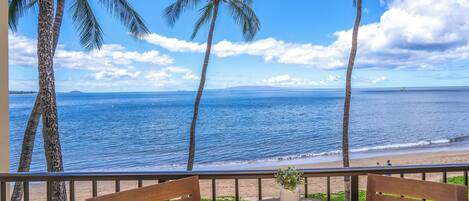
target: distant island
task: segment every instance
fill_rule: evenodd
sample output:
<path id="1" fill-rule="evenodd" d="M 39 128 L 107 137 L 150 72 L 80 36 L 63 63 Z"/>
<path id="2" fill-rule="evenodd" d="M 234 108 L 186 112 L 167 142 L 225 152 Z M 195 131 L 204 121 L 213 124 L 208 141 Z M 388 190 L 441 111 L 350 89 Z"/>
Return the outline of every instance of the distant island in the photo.
<path id="1" fill-rule="evenodd" d="M 31 91 L 9 91 L 9 94 L 34 94 L 37 92 Z"/>
<path id="2" fill-rule="evenodd" d="M 84 93 L 84 92 L 76 90 L 72 90 L 74 91 L 70 91 L 69 93 L 78 94 Z"/>

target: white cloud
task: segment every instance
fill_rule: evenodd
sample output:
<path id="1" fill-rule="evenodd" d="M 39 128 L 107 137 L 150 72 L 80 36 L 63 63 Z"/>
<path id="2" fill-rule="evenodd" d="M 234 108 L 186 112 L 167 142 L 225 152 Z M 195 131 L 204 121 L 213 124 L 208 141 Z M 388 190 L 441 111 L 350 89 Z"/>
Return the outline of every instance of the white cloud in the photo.
<path id="1" fill-rule="evenodd" d="M 376 84 L 387 80 L 387 77 L 383 76 L 379 76 L 381 77 L 374 78 L 369 81 L 373 84 Z"/>
<path id="2" fill-rule="evenodd" d="M 235 56 L 244 54 L 263 57 L 265 61 L 269 62 L 274 60 L 280 63 L 289 64 L 301 64 L 315 66 L 321 66 L 320 68 L 332 69 L 344 65 L 343 61 L 339 59 L 342 57 L 342 51 L 335 50 L 336 47 L 326 47 L 318 45 L 308 44 L 289 43 L 272 38 L 268 38 L 248 43 L 236 43 L 225 40 L 223 40 L 213 45 L 212 52 L 219 57 L 224 57 Z M 203 44 L 165 37 L 154 33 L 143 39 L 150 43 L 160 46 L 174 52 L 189 52 L 204 53 L 206 44 Z"/>
<path id="3" fill-rule="evenodd" d="M 446 66 L 456 62 L 469 60 L 469 34 L 469 11 L 469 0 L 402 0 L 386 1 L 382 0 L 379 2 L 388 4 L 388 9 L 383 14 L 378 22 L 362 25 L 359 31 L 359 48 L 356 66 L 364 68 L 407 68 L 432 69 Z M 248 43 L 239 43 L 223 40 L 214 44 L 213 53 L 220 57 L 243 55 L 261 56 L 268 62 L 272 61 L 285 64 L 298 64 L 323 69 L 332 69 L 345 68 L 351 44 L 351 29 L 334 32 L 336 39 L 332 44 L 326 46 L 322 45 L 294 43 L 287 42 L 273 38 L 262 39 Z M 152 34 L 145 39 L 148 42 L 176 52 L 203 52 L 206 45 L 162 36 L 156 34 Z"/>
<path id="4" fill-rule="evenodd" d="M 262 81 L 268 84 L 287 84 L 298 81 L 295 79 L 291 78 L 291 76 L 287 74 L 283 75 L 274 76 L 264 80 Z"/>
<path id="5" fill-rule="evenodd" d="M 67 50 L 64 45 L 58 45 L 53 67 L 67 69 L 83 70 L 90 74 L 78 79 L 84 79 L 79 82 L 75 80 L 74 82 L 58 79 L 57 82 L 58 89 L 64 91 L 76 89 L 91 89 L 97 91 L 105 90 L 114 91 L 125 90 L 132 91 L 136 89 L 142 89 L 143 85 L 145 90 L 168 90 L 192 88 L 194 80 L 199 80 L 198 76 L 194 75 L 190 69 L 174 66 L 174 59 L 167 55 L 162 54 L 154 50 L 144 52 L 130 51 L 121 45 L 117 44 L 106 44 L 98 51 L 75 51 Z M 9 51 L 10 55 L 9 62 L 14 65 L 26 67 L 36 67 L 37 63 L 36 53 L 36 40 L 20 35 L 9 33 Z M 27 86 L 36 86 L 36 81 L 15 81 L 13 86 L 20 88 L 21 83 L 31 83 Z M 139 68 L 134 67 L 140 64 Z"/>
<path id="6" fill-rule="evenodd" d="M 283 75 L 279 75 L 270 77 L 266 79 L 263 79 L 259 84 L 267 85 L 271 86 L 275 86 L 296 87 L 307 87 L 322 86 L 326 86 L 330 85 L 339 80 L 340 76 L 334 75 L 330 75 L 326 78 L 322 80 L 310 80 L 298 78 L 291 77 L 288 73 Z"/>
<path id="7" fill-rule="evenodd" d="M 175 83 L 179 81 L 180 80 L 198 80 L 199 78 L 198 76 L 194 75 L 190 69 L 180 67 L 170 66 L 172 67 L 167 67 L 157 71 L 151 71 L 147 72 L 145 78 L 151 81 L 158 83 Z"/>
<path id="8" fill-rule="evenodd" d="M 114 69 L 110 70 L 103 70 L 99 71 L 91 76 L 97 80 L 109 80 L 121 78 L 130 78 L 132 79 L 138 77 L 140 74 L 140 72 L 133 72 L 127 69 Z"/>
<path id="9" fill-rule="evenodd" d="M 143 38 L 141 38 L 153 44 L 156 44 L 171 51 L 176 52 L 203 52 L 205 49 L 205 45 L 196 43 L 194 42 L 189 42 L 184 40 L 180 40 L 175 38 L 170 38 L 166 37 L 156 34 L 150 34 Z"/>
<path id="10" fill-rule="evenodd" d="M 88 52 L 84 51 L 74 51 L 66 50 L 64 45 L 60 45 L 58 46 L 54 60 L 55 67 L 60 68 L 84 70 L 95 72 L 91 77 L 98 79 L 136 78 L 140 73 L 134 69 L 133 65 L 140 63 L 159 67 L 171 65 L 174 63 L 174 59 L 167 55 L 161 55 L 158 51 L 152 50 L 145 52 L 129 51 L 121 45 L 115 44 L 104 44 L 102 49 Z M 34 67 L 37 65 L 36 48 L 37 45 L 36 40 L 20 35 L 13 34 L 9 33 L 9 52 L 10 56 L 9 60 L 10 64 L 28 67 Z"/>

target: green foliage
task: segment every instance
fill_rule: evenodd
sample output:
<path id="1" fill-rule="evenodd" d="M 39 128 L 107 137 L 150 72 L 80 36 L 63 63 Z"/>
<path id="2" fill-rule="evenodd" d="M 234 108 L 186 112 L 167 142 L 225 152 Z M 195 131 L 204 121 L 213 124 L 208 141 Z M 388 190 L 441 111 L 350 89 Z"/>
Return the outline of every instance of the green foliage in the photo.
<path id="1" fill-rule="evenodd" d="M 225 5 L 230 12 L 232 17 L 236 24 L 238 24 L 242 30 L 242 34 L 244 39 L 247 41 L 251 41 L 260 29 L 260 21 L 257 17 L 251 6 L 252 4 L 252 0 L 224 0 L 220 1 L 208 0 L 204 6 L 199 9 L 199 17 L 195 24 L 193 31 L 191 35 L 191 39 L 195 38 L 200 28 L 204 25 L 210 22 L 214 11 L 214 7 L 220 5 Z M 192 9 L 197 8 L 199 4 L 203 3 L 205 1 L 197 0 L 175 0 L 172 4 L 165 8 L 163 14 L 167 21 L 170 26 L 174 26 L 176 22 L 184 11 L 188 9 Z"/>
<path id="2" fill-rule="evenodd" d="M 88 0 L 72 0 L 70 9 L 73 23 L 79 34 L 81 46 L 88 50 L 99 49 L 101 48 L 104 40 L 103 32 L 99 23 Z M 131 34 L 133 36 L 140 38 L 149 33 L 149 31 L 140 15 L 132 7 L 127 0 L 100 0 L 99 3 L 108 10 L 108 12 L 118 19 L 127 29 Z M 16 29 L 19 19 L 25 15 L 27 10 L 32 8 L 37 4 L 38 0 L 12 0 L 9 4 L 9 25 L 12 31 L 16 31 Z"/>
<path id="3" fill-rule="evenodd" d="M 298 171 L 297 169 L 291 166 L 289 166 L 285 169 L 279 169 L 276 175 L 275 176 L 276 182 L 283 186 L 286 190 L 294 191 L 299 184 L 303 183 L 304 179 L 303 177 L 303 173 Z"/>
<path id="4" fill-rule="evenodd" d="M 464 185 L 464 177 L 462 176 L 457 176 L 455 177 L 451 177 L 447 178 L 447 183 L 450 184 L 460 185 Z M 469 193 L 468 191 L 468 195 L 469 197 Z"/>
<path id="5" fill-rule="evenodd" d="M 84 47 L 89 50 L 98 49 L 102 46 L 103 42 L 103 35 L 101 27 L 95 16 L 93 11 L 87 0 L 77 0 L 73 2 L 70 10 L 72 11 L 72 19 L 74 24 L 76 28 L 79 33 L 80 39 L 80 44 Z"/>
<path id="6" fill-rule="evenodd" d="M 336 193 L 331 193 L 331 201 L 343 201 L 345 200 L 345 196 L 344 192 L 338 192 Z M 315 199 L 323 201 L 327 201 L 327 194 L 323 193 L 312 193 L 314 194 L 309 194 L 308 197 L 309 198 Z M 359 196 L 359 201 L 366 201 L 366 191 L 360 191 Z"/>
<path id="7" fill-rule="evenodd" d="M 459 176 L 455 177 L 450 177 L 447 179 L 447 183 L 450 184 L 464 185 L 464 177 L 462 176 Z"/>

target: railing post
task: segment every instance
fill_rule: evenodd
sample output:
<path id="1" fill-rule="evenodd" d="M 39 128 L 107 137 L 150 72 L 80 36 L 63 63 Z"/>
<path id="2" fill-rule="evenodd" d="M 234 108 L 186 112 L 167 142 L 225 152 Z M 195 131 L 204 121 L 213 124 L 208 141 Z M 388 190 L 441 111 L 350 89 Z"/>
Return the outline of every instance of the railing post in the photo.
<path id="1" fill-rule="evenodd" d="M 351 201 L 359 201 L 359 177 L 358 175 L 355 175 L 351 176 Z"/>
<path id="2" fill-rule="evenodd" d="M 261 200 L 262 200 L 262 178 L 258 178 L 258 199 Z"/>
<path id="3" fill-rule="evenodd" d="M 443 173 L 443 177 L 442 175 L 443 179 L 443 183 L 447 183 L 447 173 L 445 170 Z"/>
<path id="4" fill-rule="evenodd" d="M 47 201 L 52 201 L 52 192 L 51 183 L 52 183 L 51 181 L 47 181 L 46 184 L 46 191 L 47 191 L 46 193 Z"/>
<path id="5" fill-rule="evenodd" d="M 212 201 L 216 201 L 216 180 L 214 179 L 212 179 Z"/>
<path id="6" fill-rule="evenodd" d="M 26 181 L 24 182 L 23 183 L 23 197 L 24 195 L 23 200 L 24 201 L 29 201 L 29 183 L 30 182 Z"/>
<path id="7" fill-rule="evenodd" d="M 305 194 L 304 197 L 307 198 L 308 198 L 308 177 L 305 177 L 304 180 L 304 190 Z"/>
<path id="8" fill-rule="evenodd" d="M 143 181 L 144 180 L 140 179 L 138 181 L 138 188 L 139 188 L 143 187 Z"/>
<path id="9" fill-rule="evenodd" d="M 235 178 L 235 201 L 239 201 L 240 200 L 239 195 L 239 183 L 238 178 Z"/>
<path id="10" fill-rule="evenodd" d="M 468 172 L 466 169 L 464 172 L 464 185 L 468 186 Z"/>
<path id="11" fill-rule="evenodd" d="M 7 198 L 6 193 L 7 195 L 6 190 L 6 182 L 2 182 L 4 181 L 0 182 L 0 201 L 6 201 Z"/>
<path id="12" fill-rule="evenodd" d="M 8 104 L 9 95 L 8 90 L 9 92 L 8 63 L 8 0 L 0 0 L 0 173 L 9 173 L 9 168 L 10 148 L 9 143 L 10 139 L 9 138 L 9 102 Z M 9 183 L 3 183 L 6 187 L 2 191 L 3 195 L 0 195 L 2 198 L 9 197 Z"/>
<path id="13" fill-rule="evenodd" d="M 75 183 L 72 179 L 69 183 L 69 186 L 70 190 L 69 188 L 70 197 L 70 201 L 75 201 Z"/>
<path id="14" fill-rule="evenodd" d="M 98 196 L 97 189 L 97 181 L 98 180 L 94 179 L 92 181 L 92 195 L 93 197 L 97 197 Z"/>
<path id="15" fill-rule="evenodd" d="M 331 196 L 330 183 L 330 176 L 327 176 L 327 180 L 326 189 L 327 193 L 326 191 L 327 197 L 327 201 L 330 201 L 331 200 Z"/>
<path id="16" fill-rule="evenodd" d="M 116 179 L 118 180 L 115 180 L 115 192 L 120 192 L 120 180 Z"/>

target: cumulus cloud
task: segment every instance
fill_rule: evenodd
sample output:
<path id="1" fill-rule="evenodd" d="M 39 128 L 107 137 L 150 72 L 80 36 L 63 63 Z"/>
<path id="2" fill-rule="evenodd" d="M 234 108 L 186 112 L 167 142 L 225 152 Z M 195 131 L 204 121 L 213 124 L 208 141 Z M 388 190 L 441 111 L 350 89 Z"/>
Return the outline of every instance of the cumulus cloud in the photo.
<path id="1" fill-rule="evenodd" d="M 381 77 L 377 77 L 370 80 L 370 81 L 372 84 L 376 84 L 387 80 L 387 77 L 385 76 L 379 76 Z"/>
<path id="2" fill-rule="evenodd" d="M 318 45 L 290 43 L 272 38 L 268 38 L 248 43 L 237 43 L 224 40 L 214 44 L 211 51 L 218 57 L 225 57 L 243 55 L 259 56 L 263 57 L 266 62 L 274 61 L 286 64 L 301 64 L 315 66 L 322 68 L 331 69 L 344 65 L 343 61 L 341 60 L 343 51 L 334 50 L 337 47 L 326 47 Z M 188 52 L 203 53 L 205 50 L 205 44 L 196 43 L 163 36 L 154 33 L 149 35 L 143 39 L 152 44 L 160 46 L 174 52 Z"/>
<path id="3" fill-rule="evenodd" d="M 140 76 L 140 72 L 133 72 L 127 69 L 113 69 L 109 70 L 102 70 L 95 73 L 90 76 L 94 78 L 97 80 L 109 80 L 121 78 L 134 78 L 138 77 L 139 74 Z"/>
<path id="4" fill-rule="evenodd" d="M 55 67 L 59 68 L 83 70 L 95 72 L 91 77 L 98 79 L 135 78 L 141 73 L 133 69 L 133 65 L 139 63 L 148 64 L 156 66 L 166 66 L 174 64 L 174 59 L 168 55 L 160 54 L 158 51 L 152 50 L 145 52 L 129 51 L 121 45 L 117 44 L 104 44 L 102 49 L 88 52 L 84 51 L 76 51 L 66 50 L 64 45 L 60 45 L 58 46 L 54 60 Z M 10 64 L 27 67 L 33 67 L 37 66 L 36 49 L 37 44 L 36 40 L 20 35 L 9 33 L 9 52 L 10 56 L 9 60 Z"/>
<path id="5" fill-rule="evenodd" d="M 401 0 L 387 1 L 381 0 L 380 2 L 389 6 L 378 22 L 362 25 L 359 32 L 359 48 L 356 66 L 363 68 L 397 68 L 432 69 L 442 67 L 458 61 L 467 61 L 469 57 L 469 32 L 469 0 Z M 268 62 L 272 61 L 285 64 L 298 64 L 323 69 L 340 69 L 346 66 L 349 51 L 351 44 L 351 29 L 334 32 L 336 39 L 331 45 L 317 45 L 309 43 L 304 44 L 287 42 L 273 38 L 268 38 L 246 43 L 240 43 L 223 40 L 214 44 L 213 53 L 220 57 L 243 55 L 261 56 Z M 148 42 L 176 52 L 203 52 L 206 45 L 163 36 L 156 34 L 152 34 L 144 39 Z"/>
<path id="6" fill-rule="evenodd" d="M 205 49 L 205 44 L 199 44 L 194 42 L 190 42 L 183 40 L 172 38 L 166 37 L 158 34 L 152 33 L 153 34 L 149 34 L 143 38 L 141 39 L 145 40 L 150 43 L 155 44 L 174 52 L 203 52 Z"/>
<path id="7" fill-rule="evenodd" d="M 187 80 L 197 80 L 200 78 L 199 77 L 193 74 L 192 71 L 186 68 L 171 66 L 172 67 L 167 67 L 157 71 L 151 71 L 147 72 L 145 78 L 152 81 L 169 83 L 173 83 L 178 82 L 176 81 L 180 79 Z"/>
<path id="8" fill-rule="evenodd" d="M 323 86 L 327 86 L 339 80 L 341 76 L 334 75 L 330 75 L 326 78 L 322 80 L 310 80 L 298 78 L 291 77 L 288 73 L 283 75 L 279 75 L 270 77 L 262 80 L 259 84 L 267 85 L 272 86 L 276 86 L 297 87 L 306 87 Z"/>
<path id="9" fill-rule="evenodd" d="M 117 44 L 104 44 L 99 51 L 77 51 L 69 50 L 63 45 L 59 43 L 54 60 L 54 67 L 65 69 L 82 70 L 88 73 L 81 81 L 76 81 L 58 80 L 57 85 L 59 90 L 66 91 L 70 89 L 91 89 L 97 91 L 105 90 L 116 91 L 123 90 L 132 91 L 136 89 L 142 90 L 142 86 L 146 86 L 145 90 L 171 90 L 185 88 L 192 88 L 194 81 L 200 78 L 193 74 L 191 70 L 183 67 L 174 66 L 174 60 L 171 56 L 163 54 L 155 50 L 151 50 L 143 52 L 137 51 L 130 51 L 121 45 Z M 36 48 L 37 44 L 35 39 L 21 35 L 9 33 L 9 51 L 10 55 L 9 60 L 10 64 L 25 67 L 37 67 Z M 11 82 L 13 86 L 19 89 L 24 88 L 19 86 L 27 86 L 31 88 L 36 88 L 37 82 L 33 80 L 23 81 L 16 80 Z"/>
<path id="10" fill-rule="evenodd" d="M 290 76 L 291 75 L 286 74 L 284 75 L 280 75 L 271 77 L 267 79 L 265 79 L 262 81 L 268 84 L 287 84 L 298 81 Z"/>

